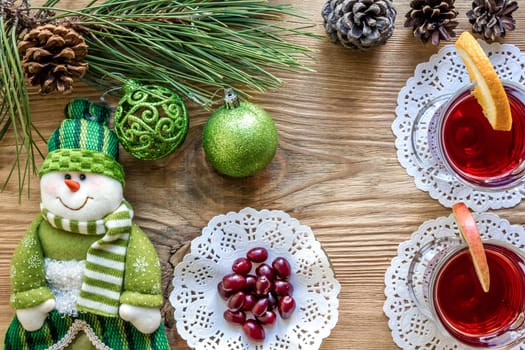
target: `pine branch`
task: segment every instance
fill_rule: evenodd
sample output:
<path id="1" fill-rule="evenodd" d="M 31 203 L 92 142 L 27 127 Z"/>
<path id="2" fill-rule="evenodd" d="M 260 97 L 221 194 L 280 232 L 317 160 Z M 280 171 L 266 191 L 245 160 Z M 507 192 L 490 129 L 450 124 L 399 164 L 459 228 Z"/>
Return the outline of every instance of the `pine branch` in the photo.
<path id="1" fill-rule="evenodd" d="M 311 60 L 311 50 L 288 39 L 298 37 L 319 37 L 309 32 L 310 27 L 293 23 L 304 21 L 289 5 L 273 5 L 264 0 L 93 0 L 85 7 L 75 10 L 60 8 L 61 0 L 49 0 L 41 7 L 30 8 L 27 0 L 0 0 L 0 141 L 11 131 L 14 136 L 16 159 L 3 187 L 15 176 L 18 180 L 20 197 L 26 183 L 29 192 L 29 180 L 36 171 L 35 157 L 43 156 L 35 142 L 35 137 L 44 139 L 32 123 L 29 108 L 29 97 L 17 43 L 21 33 L 41 24 L 66 22 L 82 34 L 88 46 L 88 54 L 85 60 L 89 67 L 85 80 L 103 91 L 107 91 L 132 79 L 148 84 L 161 85 L 174 90 L 205 108 L 210 107 L 216 91 L 228 87 L 234 87 L 240 94 L 280 87 L 282 82 L 277 73 L 309 71 L 304 62 Z"/>
<path id="2" fill-rule="evenodd" d="M 271 5 L 263 0 L 202 1 L 196 0 L 177 1 L 161 0 L 138 1 L 134 0 L 107 0 L 101 3 L 96 1 L 81 10 L 67 10 L 54 7 L 44 9 L 58 13 L 53 19 L 66 19 L 83 32 L 90 49 L 86 61 L 91 65 L 85 79 L 103 89 L 109 89 L 113 83 L 112 79 L 118 80 L 115 74 L 147 83 L 160 82 L 191 99 L 201 101 L 204 106 L 209 106 L 215 91 L 226 86 L 232 86 L 239 90 L 252 90 L 263 91 L 281 86 L 282 81 L 274 74 L 278 71 L 302 71 L 309 70 L 301 62 L 310 58 L 310 49 L 287 40 L 287 36 L 314 36 L 304 27 L 295 28 L 287 18 L 301 19 L 288 5 Z M 162 69 L 149 69 L 153 66 Z"/>

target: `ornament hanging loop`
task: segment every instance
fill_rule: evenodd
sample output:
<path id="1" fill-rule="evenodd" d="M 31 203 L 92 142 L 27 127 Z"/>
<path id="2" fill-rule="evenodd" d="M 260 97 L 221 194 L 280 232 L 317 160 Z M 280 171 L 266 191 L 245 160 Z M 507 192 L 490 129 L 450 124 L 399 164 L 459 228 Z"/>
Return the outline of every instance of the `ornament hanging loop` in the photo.
<path id="1" fill-rule="evenodd" d="M 112 87 L 109 84 L 108 89 L 106 89 L 102 94 L 99 99 L 102 104 L 106 104 L 106 95 L 110 95 L 114 92 L 123 90 L 123 84 L 127 81 L 125 75 L 119 72 L 111 72 L 104 74 L 100 79 L 101 85 L 104 85 L 103 81 L 110 81 L 113 83 L 109 83 L 111 84 L 118 81 L 119 85 Z"/>
<path id="2" fill-rule="evenodd" d="M 219 88 L 218 87 L 213 93 L 211 97 L 205 101 L 203 101 L 196 96 L 195 94 L 191 93 L 188 94 L 187 97 L 194 102 L 200 106 L 206 109 L 210 108 L 213 105 L 217 102 L 215 99 L 216 96 L 221 90 L 224 91 L 229 88 Z M 229 87 L 232 91 L 234 90 L 230 88 Z M 224 97 L 222 100 L 224 101 Z"/>
<path id="3" fill-rule="evenodd" d="M 239 106 L 240 102 L 238 96 L 235 92 L 233 88 L 225 88 L 224 91 L 224 99 L 223 97 L 225 108 L 230 109 L 236 108 Z"/>
<path id="4" fill-rule="evenodd" d="M 122 90 L 122 87 L 115 87 L 113 88 L 107 89 L 100 97 L 99 99 L 102 104 L 107 104 L 106 101 L 106 96 L 116 91 Z"/>

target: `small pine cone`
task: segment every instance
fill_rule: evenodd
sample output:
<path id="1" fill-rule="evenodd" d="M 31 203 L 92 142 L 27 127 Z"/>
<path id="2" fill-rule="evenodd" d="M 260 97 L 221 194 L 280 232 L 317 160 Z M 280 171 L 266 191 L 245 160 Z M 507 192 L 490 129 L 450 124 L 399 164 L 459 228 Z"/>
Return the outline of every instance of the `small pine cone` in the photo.
<path id="1" fill-rule="evenodd" d="M 393 34 L 395 18 L 397 13 L 390 0 L 327 0 L 323 8 L 322 13 L 324 20 L 325 29 L 332 42 L 341 44 L 346 47 L 357 49 L 366 49 L 376 47 L 385 43 Z"/>
<path id="2" fill-rule="evenodd" d="M 474 0 L 472 3 L 472 10 L 467 11 L 467 16 L 472 26 L 473 33 L 481 34 L 486 41 L 494 41 L 498 38 L 503 38 L 507 31 L 511 31 L 515 29 L 515 21 L 512 16 L 513 12 L 518 9 L 518 5 L 517 1 L 501 0 Z"/>
<path id="3" fill-rule="evenodd" d="M 67 93 L 71 92 L 74 78 L 82 78 L 88 69 L 88 64 L 82 62 L 87 54 L 87 45 L 81 35 L 71 28 L 66 27 L 62 25 L 47 24 L 35 28 L 25 35 L 22 40 L 18 43 L 18 50 L 21 57 L 21 63 L 25 73 L 32 86 L 40 86 L 40 93 L 45 94 L 52 92 L 56 90 L 63 93 Z"/>
<path id="4" fill-rule="evenodd" d="M 455 19 L 458 13 L 455 9 L 454 4 L 455 0 L 412 0 L 410 3 L 410 9 L 406 16 L 405 27 L 412 27 L 414 36 L 418 38 L 426 44 L 430 39 L 433 45 L 438 45 L 442 39 L 448 41 L 456 35 L 454 31 L 458 23 Z"/>

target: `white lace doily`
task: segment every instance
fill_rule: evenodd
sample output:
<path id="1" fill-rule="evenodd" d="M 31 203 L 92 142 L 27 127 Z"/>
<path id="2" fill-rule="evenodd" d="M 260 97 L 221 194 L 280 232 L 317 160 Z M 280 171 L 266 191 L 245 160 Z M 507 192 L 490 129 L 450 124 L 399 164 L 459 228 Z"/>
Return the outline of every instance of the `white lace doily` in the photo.
<path id="1" fill-rule="evenodd" d="M 271 350 L 318 349 L 323 341 L 330 333 L 338 318 L 340 284 L 335 278 L 328 259 L 320 244 L 315 238 L 310 228 L 301 224 L 283 211 L 269 210 L 257 211 L 251 208 L 245 208 L 238 213 L 234 212 L 214 217 L 203 230 L 202 235 L 191 241 L 191 251 L 175 269 L 173 281 L 174 289 L 169 299 L 174 307 L 177 330 L 191 348 L 206 350 L 222 350 L 267 349 Z M 293 272 L 289 280 L 294 287 L 293 295 L 297 306 L 291 317 L 285 320 L 279 317 L 274 325 L 265 327 L 266 336 L 263 342 L 251 342 L 244 334 L 240 326 L 231 324 L 223 319 L 223 313 L 226 309 L 226 302 L 217 294 L 217 286 L 224 275 L 231 273 L 231 267 L 234 260 L 245 255 L 251 248 L 263 246 L 268 250 L 268 262 L 281 255 L 289 261 Z"/>
<path id="2" fill-rule="evenodd" d="M 457 54 L 453 45 L 447 45 L 431 57 L 429 61 L 418 65 L 415 70 L 414 76 L 409 79 L 398 95 L 396 118 L 392 125 L 393 132 L 396 137 L 395 143 L 398 159 L 401 164 L 414 179 L 417 188 L 429 193 L 431 197 L 438 200 L 442 205 L 449 207 L 456 202 L 463 201 L 472 209 L 476 211 L 485 211 L 489 209 L 509 208 L 518 204 L 524 195 L 525 191 L 525 185 L 521 189 L 516 189 L 498 192 L 487 192 L 471 189 L 453 178 L 434 163 L 427 140 L 428 123 L 437 108 L 442 105 L 448 95 L 462 87 L 470 83 L 467 71 L 461 59 Z M 525 83 L 525 56 L 515 45 L 494 43 L 490 44 L 480 40 L 480 44 L 484 49 L 502 80 L 508 80 L 520 83 Z"/>
<path id="3" fill-rule="evenodd" d="M 458 236 L 459 232 L 452 213 L 449 217 L 443 217 L 425 222 L 412 234 L 411 239 L 400 244 L 398 248 L 398 254 L 392 261 L 385 275 L 385 292 L 386 300 L 383 307 L 385 315 L 389 318 L 389 325 L 395 342 L 401 349 L 464 349 L 465 347 L 452 340 L 440 332 L 433 320 L 429 319 L 417 306 L 409 291 L 409 269 L 411 262 L 422 247 L 434 240 L 449 236 Z M 492 213 L 472 213 L 478 225 L 482 238 L 506 241 L 525 251 L 525 229 L 520 225 L 511 225 L 507 220 L 503 219 Z M 513 349 L 525 350 L 525 343 Z"/>

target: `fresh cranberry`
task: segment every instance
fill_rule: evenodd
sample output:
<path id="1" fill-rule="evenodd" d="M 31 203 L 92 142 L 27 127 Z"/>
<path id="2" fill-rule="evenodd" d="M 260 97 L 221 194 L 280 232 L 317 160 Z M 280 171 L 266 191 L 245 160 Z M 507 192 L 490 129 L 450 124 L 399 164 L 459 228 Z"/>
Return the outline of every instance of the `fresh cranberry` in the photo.
<path id="1" fill-rule="evenodd" d="M 251 311 L 252 308 L 255 304 L 257 300 L 255 296 L 252 294 L 246 294 L 245 297 L 244 304 L 242 308 L 243 311 Z"/>
<path id="2" fill-rule="evenodd" d="M 228 308 L 233 311 L 238 311 L 242 309 L 244 305 L 245 301 L 245 294 L 243 291 L 239 291 L 231 296 L 228 300 Z"/>
<path id="3" fill-rule="evenodd" d="M 265 332 L 262 326 L 259 322 L 255 320 L 250 319 L 246 321 L 245 321 L 242 327 L 246 335 L 250 338 L 256 341 L 260 341 L 264 340 L 265 336 Z"/>
<path id="4" fill-rule="evenodd" d="M 258 263 L 264 262 L 267 258 L 268 257 L 268 253 L 266 249 L 262 247 L 257 247 L 250 250 L 249 250 L 247 254 L 247 258 L 253 262 Z"/>
<path id="5" fill-rule="evenodd" d="M 289 263 L 286 259 L 282 257 L 278 257 L 272 262 L 272 266 L 277 275 L 282 279 L 287 279 L 290 277 L 291 273 L 291 267 Z"/>
<path id="6" fill-rule="evenodd" d="M 269 302 L 269 309 L 272 310 L 277 306 L 278 302 L 277 296 L 276 296 L 274 292 L 270 292 L 267 297 Z"/>
<path id="7" fill-rule="evenodd" d="M 251 310 L 254 315 L 257 316 L 263 315 L 268 309 L 269 302 L 267 298 L 262 298 L 258 300 L 257 300 Z"/>
<path id="8" fill-rule="evenodd" d="M 242 311 L 238 311 L 226 310 L 223 314 L 224 319 L 230 322 L 237 324 L 241 324 L 241 325 L 245 322 L 246 318 L 246 314 Z"/>
<path id="9" fill-rule="evenodd" d="M 252 268 L 252 263 L 246 258 L 242 257 L 235 260 L 232 265 L 232 269 L 234 272 L 239 274 L 245 276 L 250 272 Z"/>
<path id="10" fill-rule="evenodd" d="M 255 293 L 259 296 L 267 296 L 267 294 L 271 291 L 272 287 L 272 282 L 265 276 L 258 276 L 256 280 L 255 291 Z"/>
<path id="11" fill-rule="evenodd" d="M 241 275 L 236 273 L 232 273 L 223 277 L 222 281 L 223 287 L 225 291 L 238 291 L 244 288 L 245 284 L 245 277 Z"/>
<path id="12" fill-rule="evenodd" d="M 276 295 L 281 296 L 292 295 L 293 291 L 293 287 L 292 284 L 287 281 L 279 280 L 274 281 L 273 290 L 274 291 Z"/>
<path id="13" fill-rule="evenodd" d="M 230 291 L 226 291 L 224 288 L 223 283 L 222 281 L 218 283 L 217 287 L 219 295 L 225 300 L 226 300 L 230 299 L 228 298 L 234 293 Z"/>
<path id="14" fill-rule="evenodd" d="M 278 309 L 280 316 L 284 319 L 285 319 L 289 318 L 295 309 L 296 306 L 295 301 L 292 296 L 284 296 L 280 298 L 279 299 L 278 305 Z"/>
<path id="15" fill-rule="evenodd" d="M 255 271 L 257 276 L 265 276 L 271 281 L 273 281 L 275 277 L 275 274 L 273 268 L 267 264 L 263 263 L 258 266 Z"/>
<path id="16" fill-rule="evenodd" d="M 256 317 L 261 323 L 265 325 L 269 325 L 274 324 L 276 320 L 276 316 L 275 312 L 271 311 L 266 311 L 265 313 Z"/>
<path id="17" fill-rule="evenodd" d="M 255 291 L 256 281 L 257 277 L 253 275 L 247 275 L 245 278 L 245 284 L 244 288 L 245 292 L 250 293 L 254 291 Z"/>

